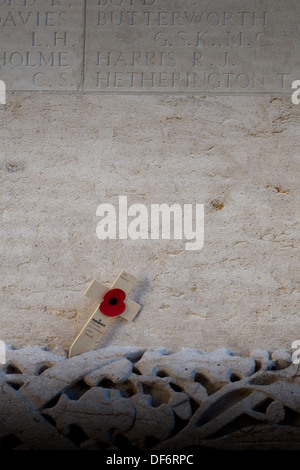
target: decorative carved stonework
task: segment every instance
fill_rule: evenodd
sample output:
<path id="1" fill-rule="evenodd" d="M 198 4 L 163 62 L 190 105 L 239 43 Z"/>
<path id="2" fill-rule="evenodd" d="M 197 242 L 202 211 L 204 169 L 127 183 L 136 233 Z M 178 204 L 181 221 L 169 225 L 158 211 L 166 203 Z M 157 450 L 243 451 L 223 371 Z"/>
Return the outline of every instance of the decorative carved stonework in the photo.
<path id="1" fill-rule="evenodd" d="M 211 353 L 188 349 L 169 354 L 164 350 L 145 350 L 127 347 L 113 347 L 92 351 L 70 359 L 61 353 L 50 352 L 38 347 L 30 347 L 22 349 L 7 351 L 7 364 L 2 366 L 1 378 L 0 413 L 2 420 L 0 435 L 0 449 L 170 449 L 177 449 L 192 446 L 220 449 L 300 449 L 300 395 L 299 378 L 294 377 L 297 367 L 291 363 L 291 355 L 284 351 L 276 351 L 271 354 L 262 350 L 253 351 L 250 357 L 236 356 L 224 348 Z"/>

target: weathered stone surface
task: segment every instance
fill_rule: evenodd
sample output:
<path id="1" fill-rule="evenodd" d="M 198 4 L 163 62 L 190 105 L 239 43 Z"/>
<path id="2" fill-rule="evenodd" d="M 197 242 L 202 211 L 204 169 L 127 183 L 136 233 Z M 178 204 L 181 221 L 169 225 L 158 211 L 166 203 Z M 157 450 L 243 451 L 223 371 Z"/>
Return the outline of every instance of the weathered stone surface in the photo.
<path id="1" fill-rule="evenodd" d="M 300 395 L 299 376 L 295 376 L 297 367 L 289 362 L 290 354 L 286 351 L 274 352 L 261 368 L 257 363 L 255 371 L 251 366 L 253 359 L 232 354 L 228 351 L 221 350 L 207 354 L 194 350 L 188 351 L 193 363 L 185 372 L 181 370 L 184 363 L 188 366 L 186 349 L 172 354 L 157 350 L 139 351 L 140 360 L 136 362 L 137 352 L 133 351 L 129 360 L 129 349 L 110 347 L 68 359 L 64 356 L 55 355 L 58 361 L 38 376 L 19 373 L 25 383 L 29 379 L 30 389 L 11 382 L 11 374 L 7 373 L 22 355 L 22 350 L 10 351 L 9 363 L 2 367 L 0 401 L 2 424 L 0 434 L 0 448 L 33 449 L 57 448 L 104 449 L 116 450 L 125 448 L 154 449 L 179 449 L 188 446 L 197 446 L 220 449 L 299 449 Z M 23 362 L 24 371 L 37 371 L 40 363 L 36 349 L 25 348 L 24 352 L 28 362 L 28 366 Z M 53 359 L 53 352 L 41 352 L 48 365 Z M 286 359 L 286 364 L 274 364 L 273 355 Z M 252 354 L 266 357 L 268 352 L 261 350 Z M 239 371 L 240 377 L 228 373 L 229 369 Z M 132 372 L 128 373 L 128 361 L 132 361 Z M 152 359 L 152 370 L 147 370 L 146 366 Z M 119 372 L 123 363 L 126 377 Z M 46 403 L 44 388 L 49 389 Z M 105 377 L 101 376 L 100 370 L 105 371 Z M 65 376 L 64 387 L 60 384 Z M 96 381 L 98 371 L 100 382 Z M 192 371 L 202 371 L 198 375 Z"/>
<path id="2" fill-rule="evenodd" d="M 161 404 L 157 407 L 154 408 L 151 403 L 151 396 L 138 394 L 130 398 L 130 400 L 134 405 L 136 412 L 135 420 L 133 428 L 126 435 L 130 442 L 140 447 L 144 447 L 146 443 L 147 438 L 153 438 L 158 441 L 165 440 L 170 434 L 174 426 L 174 416 L 170 407 L 166 404 Z"/>
<path id="3" fill-rule="evenodd" d="M 58 354 L 41 347 L 36 346 L 34 347 L 25 347 L 20 350 L 16 349 L 12 349 L 9 347 L 6 348 L 6 361 L 10 363 L 13 368 L 19 369 L 19 373 L 23 374 L 34 375 L 39 375 L 47 369 L 59 363 L 66 358 L 61 354 L 62 351 Z"/>
<path id="4" fill-rule="evenodd" d="M 119 318 L 99 346 L 104 347 L 110 344 L 175 350 L 179 347 L 189 347 L 211 351 L 225 347 L 237 353 L 247 354 L 258 348 L 274 351 L 282 348 L 288 350 L 297 338 L 299 291 L 299 249 L 299 106 L 293 106 L 290 100 L 252 97 L 208 97 L 76 96 L 14 95 L 0 112 L 1 136 L 0 168 L 1 190 L 1 263 L 3 278 L 0 294 L 1 340 L 16 347 L 35 344 L 48 347 L 61 346 L 67 351 L 96 305 L 84 297 L 84 292 L 93 277 L 109 285 L 124 267 L 142 281 L 131 297 L 144 307 L 132 324 Z M 154 203 L 205 203 L 205 240 L 203 249 L 198 252 L 185 252 L 184 240 L 99 240 L 96 236 L 97 223 L 96 210 L 100 203 L 118 204 L 118 195 L 127 195 L 129 203 L 144 203 L 147 207 Z M 220 197 L 225 207 L 211 203 Z"/>
<path id="5" fill-rule="evenodd" d="M 220 3 L 216 0 L 120 0 L 116 2 L 103 0 L 1 0 L 0 33 L 0 79 L 4 80 L 9 90 L 55 91 L 83 91 L 99 93 L 167 93 L 224 93 L 245 94 L 258 93 L 289 94 L 292 82 L 298 79 L 300 70 L 297 54 L 300 43 L 295 0 L 276 0 L 276 9 L 266 0 L 241 0 L 238 4 L 233 0 Z"/>
<path id="6" fill-rule="evenodd" d="M 40 376 L 34 376 L 21 387 L 22 395 L 38 408 L 40 408 L 64 391 L 70 384 L 73 385 L 80 381 L 82 375 L 118 360 L 117 356 L 124 354 L 124 349 L 121 348 L 117 353 L 116 348 L 108 349 L 108 353 L 101 350 L 83 354 L 77 357 L 72 358 L 48 369 Z"/>
<path id="7" fill-rule="evenodd" d="M 269 422 L 276 424 L 277 424 L 283 421 L 285 417 L 285 409 L 282 403 L 274 401 L 268 407 L 266 411 L 266 416 Z"/>
<path id="8" fill-rule="evenodd" d="M 96 441 L 109 442 L 111 429 L 117 429 L 121 432 L 127 432 L 131 428 L 134 421 L 135 408 L 131 403 L 120 395 L 119 398 L 112 400 L 108 390 L 95 387 L 89 390 L 78 400 L 69 399 L 66 395 L 62 395 L 56 406 L 44 412 L 55 420 L 57 427 L 62 433 L 67 435 L 70 428 L 74 423 L 82 429 L 88 437 Z"/>
<path id="9" fill-rule="evenodd" d="M 270 356 L 269 352 L 261 349 L 256 349 L 252 351 L 251 355 L 259 368 L 264 370 L 267 369 L 270 363 Z"/>
<path id="10" fill-rule="evenodd" d="M 74 447 L 71 442 L 66 439 L 35 410 L 27 403 L 20 394 L 0 378 L 0 386 L 1 390 L 0 397 L 0 405 L 1 423 L 0 440 L 5 446 L 5 442 L 19 449 L 32 449 L 37 450 L 41 449 L 70 450 Z"/>
<path id="11" fill-rule="evenodd" d="M 1 0 L 0 31 L 0 79 L 4 81 L 8 91 L 76 91 L 81 88 L 82 83 L 83 65 L 84 23 L 84 0 L 28 0 L 24 1 L 16 0 L 11 1 Z"/>
<path id="12" fill-rule="evenodd" d="M 181 377 L 181 381 L 196 379 L 198 374 L 204 373 L 215 381 L 222 383 L 228 381 L 233 374 L 240 378 L 252 374 L 255 368 L 255 364 L 253 358 L 246 358 L 236 361 L 236 357 L 229 350 L 223 349 L 209 353 L 201 351 L 197 351 L 187 348 L 171 355 L 157 351 L 153 352 L 150 350 L 145 352 L 142 358 L 136 363 L 136 367 L 144 374 L 150 375 L 151 374 L 161 376 L 172 376 Z"/>
<path id="13" fill-rule="evenodd" d="M 192 410 L 190 404 L 190 400 L 187 394 L 178 392 L 180 393 L 173 393 L 168 403 L 169 405 L 176 414 L 178 416 L 182 419 L 184 420 L 188 420 L 191 416 L 192 414 Z"/>
<path id="14" fill-rule="evenodd" d="M 100 379 L 107 379 L 119 383 L 123 382 L 128 379 L 131 375 L 133 366 L 132 362 L 125 358 L 121 358 L 114 362 L 110 362 L 102 367 L 97 369 L 89 374 L 85 376 L 85 380 L 88 385 L 93 386 L 97 385 L 100 381 Z"/>
<path id="15" fill-rule="evenodd" d="M 300 39 L 297 33 L 297 19 L 294 0 L 276 0 L 276 8 L 271 8 L 269 1 L 243 0 L 238 2 L 230 0 L 221 3 L 214 0 L 178 0 L 120 1 L 117 5 L 112 2 L 90 0 L 87 6 L 87 24 L 85 82 L 85 90 L 108 92 L 157 92 L 226 93 L 289 92 L 293 80 L 299 79 L 299 63 L 296 52 L 300 44 Z"/>

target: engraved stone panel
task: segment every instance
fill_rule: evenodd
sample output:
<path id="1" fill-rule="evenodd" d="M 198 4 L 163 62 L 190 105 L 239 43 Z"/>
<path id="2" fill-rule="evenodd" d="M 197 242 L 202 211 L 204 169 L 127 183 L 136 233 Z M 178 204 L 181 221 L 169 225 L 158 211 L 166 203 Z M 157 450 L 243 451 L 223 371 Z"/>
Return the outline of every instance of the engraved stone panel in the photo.
<path id="1" fill-rule="evenodd" d="M 0 0 L 0 79 L 5 81 L 7 89 L 11 91 L 75 91 L 80 89 L 82 81 L 84 30 L 84 0 Z"/>
<path id="2" fill-rule="evenodd" d="M 87 18 L 85 72 L 85 90 L 103 92 L 140 92 L 243 93 L 290 93 L 292 81 L 300 78 L 299 37 L 297 26 L 297 4 L 295 0 L 258 1 L 230 0 L 223 2 L 215 0 L 87 0 Z"/>

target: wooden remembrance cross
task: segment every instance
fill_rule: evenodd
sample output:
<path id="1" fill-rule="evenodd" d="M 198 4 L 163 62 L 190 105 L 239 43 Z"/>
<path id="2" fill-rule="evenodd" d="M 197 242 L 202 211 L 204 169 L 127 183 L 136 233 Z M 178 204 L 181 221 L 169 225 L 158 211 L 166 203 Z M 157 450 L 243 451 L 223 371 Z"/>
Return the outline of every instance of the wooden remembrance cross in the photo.
<path id="1" fill-rule="evenodd" d="M 127 299 L 127 295 L 136 284 L 138 279 L 122 270 L 110 289 L 97 281 L 93 280 L 85 293 L 85 295 L 99 304 L 95 312 L 89 319 L 71 346 L 69 353 L 69 358 L 91 350 L 96 346 L 100 338 L 107 330 L 114 317 L 121 316 L 128 321 L 132 321 L 140 310 L 141 306 L 131 300 Z"/>

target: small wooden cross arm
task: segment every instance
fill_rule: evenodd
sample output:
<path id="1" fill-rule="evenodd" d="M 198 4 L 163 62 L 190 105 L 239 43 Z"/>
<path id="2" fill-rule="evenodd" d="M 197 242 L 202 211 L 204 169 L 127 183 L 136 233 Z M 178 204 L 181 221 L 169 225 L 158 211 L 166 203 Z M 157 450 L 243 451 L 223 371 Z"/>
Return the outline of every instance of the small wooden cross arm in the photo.
<path id="1" fill-rule="evenodd" d="M 103 314 L 100 310 L 100 305 L 106 293 L 113 289 L 119 289 L 125 293 L 126 297 L 124 301 L 125 306 L 125 310 L 120 316 L 128 321 L 132 321 L 135 317 L 140 309 L 140 305 L 127 298 L 127 295 L 138 282 L 136 278 L 124 271 L 122 271 L 117 278 L 110 289 L 97 281 L 93 280 L 85 293 L 86 296 L 99 304 L 94 314 L 89 319 L 80 332 L 71 346 L 69 353 L 69 357 L 71 357 L 93 349 L 97 344 L 102 336 L 107 330 L 111 322 L 114 321 L 114 318 Z"/>

